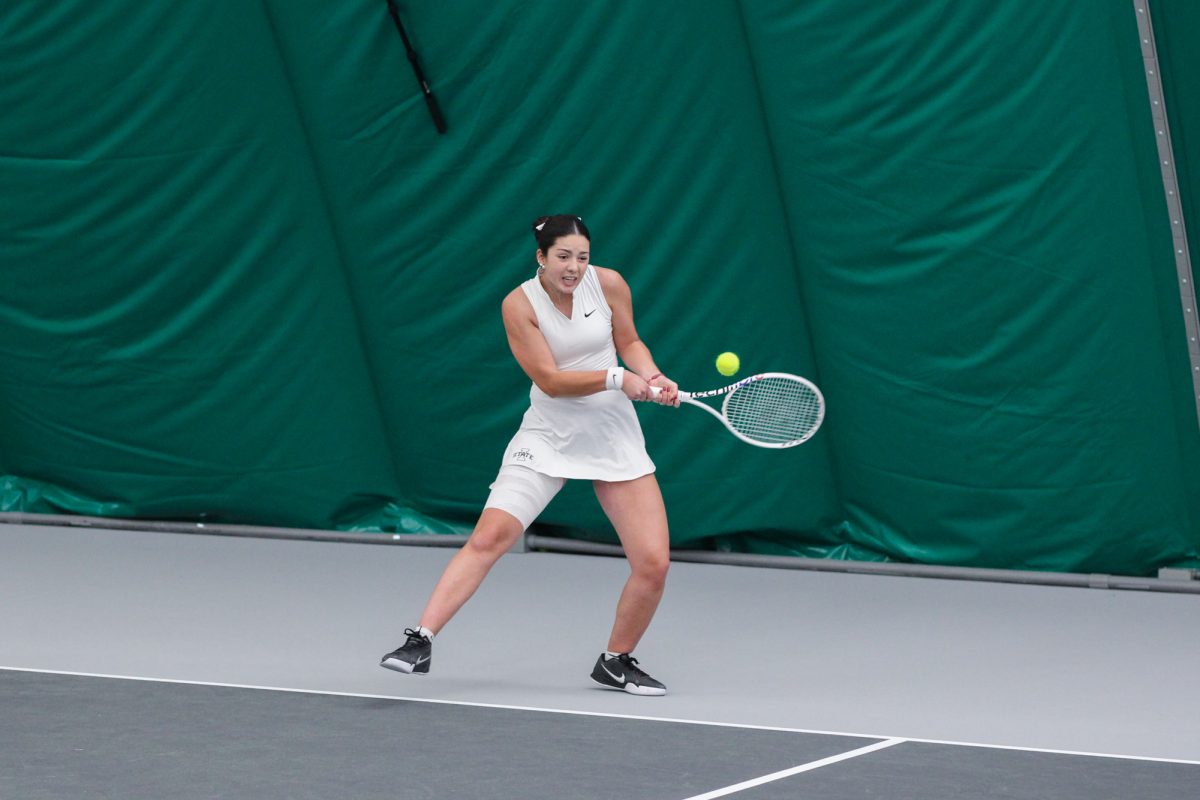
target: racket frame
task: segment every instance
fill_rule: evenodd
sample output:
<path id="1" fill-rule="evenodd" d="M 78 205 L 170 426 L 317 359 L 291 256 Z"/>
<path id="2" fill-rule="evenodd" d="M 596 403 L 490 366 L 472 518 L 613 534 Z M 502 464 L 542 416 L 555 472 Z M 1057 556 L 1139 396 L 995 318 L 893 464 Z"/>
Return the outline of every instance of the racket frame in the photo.
<path id="1" fill-rule="evenodd" d="M 793 447 L 805 442 L 813 436 L 822 425 L 825 411 L 825 399 L 817 386 L 807 379 L 790 373 L 770 372 L 753 375 L 722 388 L 700 392 L 679 391 L 679 396 L 681 401 L 703 409 L 718 419 L 735 437 L 748 444 L 759 447 L 773 449 L 781 449 Z M 745 386 L 763 379 L 773 377 L 782 378 L 804 384 L 818 399 L 818 418 L 806 436 L 797 439 L 774 443 L 757 440 L 743 434 L 732 425 L 726 415 L 728 403 L 734 391 Z M 699 402 L 700 398 L 721 396 L 725 395 L 720 412 L 705 402 Z M 653 394 L 656 398 L 662 390 L 658 387 L 650 387 Z"/>

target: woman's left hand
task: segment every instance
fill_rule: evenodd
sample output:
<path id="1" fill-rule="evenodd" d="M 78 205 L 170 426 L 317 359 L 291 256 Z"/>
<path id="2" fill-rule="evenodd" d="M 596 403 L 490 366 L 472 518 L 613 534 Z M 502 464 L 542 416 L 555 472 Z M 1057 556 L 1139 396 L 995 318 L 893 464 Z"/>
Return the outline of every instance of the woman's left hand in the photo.
<path id="1" fill-rule="evenodd" d="M 665 376 L 660 374 L 649 381 L 650 386 L 657 387 L 662 390 L 659 394 L 655 401 L 660 404 L 676 407 L 680 405 L 679 391 L 676 383 Z"/>

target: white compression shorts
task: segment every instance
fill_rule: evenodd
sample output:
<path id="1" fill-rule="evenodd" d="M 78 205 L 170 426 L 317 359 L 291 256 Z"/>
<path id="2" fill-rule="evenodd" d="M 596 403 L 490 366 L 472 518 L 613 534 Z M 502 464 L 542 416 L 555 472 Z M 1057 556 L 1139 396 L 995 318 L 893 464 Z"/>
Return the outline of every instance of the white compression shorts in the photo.
<path id="1" fill-rule="evenodd" d="M 519 520 L 526 530 L 566 483 L 566 479 L 544 475 L 528 467 L 517 465 L 507 465 L 501 467 L 496 479 L 490 486 L 491 492 L 483 508 L 494 508 L 507 512 Z"/>

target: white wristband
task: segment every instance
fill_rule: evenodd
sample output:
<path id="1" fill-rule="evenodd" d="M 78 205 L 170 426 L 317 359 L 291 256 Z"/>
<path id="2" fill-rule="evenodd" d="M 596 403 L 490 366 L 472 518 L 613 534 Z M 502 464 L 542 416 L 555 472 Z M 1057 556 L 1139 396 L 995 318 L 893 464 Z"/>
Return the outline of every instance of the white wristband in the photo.
<path id="1" fill-rule="evenodd" d="M 605 389 L 620 391 L 622 388 L 625 370 L 621 367 L 612 367 L 607 370 L 606 383 Z"/>

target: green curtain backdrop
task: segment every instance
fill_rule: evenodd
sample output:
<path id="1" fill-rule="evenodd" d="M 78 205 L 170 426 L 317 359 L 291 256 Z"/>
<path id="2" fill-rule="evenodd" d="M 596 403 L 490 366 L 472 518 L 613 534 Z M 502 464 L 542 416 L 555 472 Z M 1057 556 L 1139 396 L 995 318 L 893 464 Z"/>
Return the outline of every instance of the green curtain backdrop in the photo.
<path id="1" fill-rule="evenodd" d="M 450 127 L 436 134 L 383 0 L 189 4 L 18 0 L 0 8 L 0 510 L 386 531 L 469 531 L 527 401 L 528 382 L 506 350 L 498 303 L 534 266 L 529 222 L 540 213 L 580 213 L 593 231 L 593 262 L 621 270 L 633 288 L 639 330 L 669 375 L 693 390 L 725 384 L 711 360 L 726 349 L 742 356 L 742 374 L 781 369 L 814 377 L 830 402 L 825 426 L 813 441 L 784 453 L 747 448 L 697 410 L 638 409 L 667 499 L 676 546 L 987 567 L 1147 574 L 1162 566 L 1200 565 L 1200 443 L 1165 207 L 1131 2 L 1121 0 L 1030 8 L 1023 3 L 734 0 L 660 5 L 634 1 L 400 2 L 401 13 Z M 575 483 L 550 506 L 539 525 L 570 536 L 616 541 L 587 485 Z M 1176 3 L 1179 54 L 1200 20 Z M 1191 74 L 1167 87 L 1185 107 Z"/>

